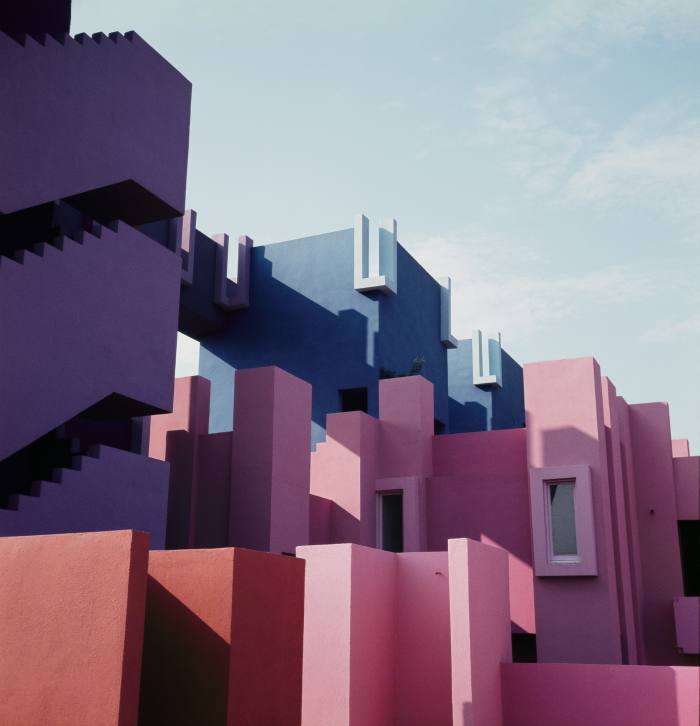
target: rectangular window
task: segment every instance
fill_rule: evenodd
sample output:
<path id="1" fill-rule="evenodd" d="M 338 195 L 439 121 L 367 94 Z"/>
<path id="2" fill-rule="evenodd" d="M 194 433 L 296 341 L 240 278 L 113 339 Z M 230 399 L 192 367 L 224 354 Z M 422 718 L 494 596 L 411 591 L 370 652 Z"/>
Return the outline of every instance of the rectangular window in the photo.
<path id="1" fill-rule="evenodd" d="M 547 481 L 549 513 L 550 544 L 551 560 L 560 562 L 577 561 L 576 520 L 575 512 L 574 495 L 575 480 Z"/>

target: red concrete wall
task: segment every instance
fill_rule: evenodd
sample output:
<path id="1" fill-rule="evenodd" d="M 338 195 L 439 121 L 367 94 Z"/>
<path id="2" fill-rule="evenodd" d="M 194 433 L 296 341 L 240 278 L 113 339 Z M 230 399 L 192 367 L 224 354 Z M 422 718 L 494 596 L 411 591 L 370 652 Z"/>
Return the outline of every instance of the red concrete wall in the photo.
<path id="1" fill-rule="evenodd" d="M 139 725 L 166 724 L 170 726 L 197 724 L 239 726 L 265 723 L 296 726 L 300 723 L 303 611 L 304 563 L 294 558 L 230 548 L 151 552 Z"/>
<path id="2" fill-rule="evenodd" d="M 9 538 L 0 538 L 0 721 L 5 726 L 136 726 L 137 718 L 148 557 L 148 535 L 131 531 L 109 532 Z"/>
<path id="3" fill-rule="evenodd" d="M 700 721 L 699 699 L 700 681 L 697 668 L 618 665 L 539 664 L 505 664 L 501 666 L 503 690 L 504 726 L 617 726 L 696 726 Z"/>

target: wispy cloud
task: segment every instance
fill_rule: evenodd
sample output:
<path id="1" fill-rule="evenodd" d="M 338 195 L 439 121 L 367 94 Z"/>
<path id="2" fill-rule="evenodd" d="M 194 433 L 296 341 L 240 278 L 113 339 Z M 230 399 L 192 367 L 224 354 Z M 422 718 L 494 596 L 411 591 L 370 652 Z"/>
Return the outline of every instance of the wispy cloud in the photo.
<path id="1" fill-rule="evenodd" d="M 685 227 L 687 235 L 700 241 L 700 119 L 670 116 L 660 129 L 658 119 L 651 121 L 658 114 L 644 114 L 642 118 L 634 119 L 600 146 L 565 183 L 564 197 L 576 202 L 591 202 L 608 207 L 621 202 L 645 200 L 647 204 L 664 212 L 675 222 Z"/>
<path id="2" fill-rule="evenodd" d="M 560 98 L 535 94 L 524 81 L 512 77 L 476 87 L 471 106 L 476 133 L 472 138 L 472 143 L 507 149 L 508 169 L 514 176 L 528 183 L 529 190 L 537 192 L 548 192 L 558 185 L 570 172 L 575 159 L 595 130 L 593 126 L 574 128 L 571 124 L 566 125 L 556 118 L 552 108 L 558 108 L 561 115 L 562 102 Z"/>
<path id="3" fill-rule="evenodd" d="M 656 293 L 659 285 L 651 274 L 614 266 L 578 273 L 559 273 L 547 270 L 547 265 L 526 246 L 467 231 L 449 235 L 403 240 L 410 252 L 437 276 L 451 276 L 453 283 L 452 315 L 454 333 L 461 338 L 469 336 L 473 327 L 503 331 L 511 341 L 521 341 L 536 334 L 544 334 L 564 320 L 575 321 L 598 313 L 611 305 L 631 304 Z"/>
<path id="4" fill-rule="evenodd" d="M 700 240 L 700 117 L 693 101 L 657 102 L 633 116 L 616 129 L 604 129 L 576 108 L 569 108 L 557 97 L 545 92 L 536 93 L 524 80 L 509 78 L 476 87 L 472 99 L 470 124 L 475 131 L 471 142 L 489 147 L 496 163 L 501 163 L 514 178 L 524 182 L 523 194 L 546 195 L 549 202 L 610 208 L 618 204 L 633 203 L 666 215 L 690 240 Z"/>
<path id="5" fill-rule="evenodd" d="M 634 41 L 650 36 L 657 36 L 668 39 L 691 39 L 700 37 L 700 4 L 695 0 L 550 0 L 538 11 L 532 14 L 523 22 L 510 29 L 498 41 L 499 47 L 523 56 L 548 56 L 564 53 L 599 53 L 601 45 Z"/>
<path id="6" fill-rule="evenodd" d="M 662 342 L 679 341 L 689 336 L 696 337 L 700 337 L 700 313 L 694 313 L 685 318 L 669 321 L 654 327 L 642 335 L 641 339 L 646 342 Z"/>

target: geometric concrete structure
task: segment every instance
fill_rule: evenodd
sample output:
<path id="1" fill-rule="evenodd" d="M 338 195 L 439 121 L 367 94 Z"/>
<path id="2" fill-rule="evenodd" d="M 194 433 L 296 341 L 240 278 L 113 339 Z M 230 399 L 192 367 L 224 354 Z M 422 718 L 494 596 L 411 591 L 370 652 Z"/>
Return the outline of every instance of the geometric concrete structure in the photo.
<path id="1" fill-rule="evenodd" d="M 174 412 L 153 418 L 150 427 L 149 451 L 151 456 L 171 462 L 170 485 L 172 494 L 168 517 L 168 548 L 221 546 L 230 545 L 280 553 L 293 552 L 295 547 L 309 542 L 309 456 L 308 445 L 311 409 L 311 391 L 309 385 L 275 367 L 237 371 L 236 377 L 236 401 L 233 432 L 208 434 L 210 390 L 209 382 L 201 376 L 176 380 Z"/>
<path id="2" fill-rule="evenodd" d="M 697 668 L 683 667 L 635 666 L 532 663 L 503 664 L 504 726 L 540 726 L 544 724 L 566 724 L 572 726 L 618 726 L 622 724 L 633 724 L 641 726 L 660 726 L 665 723 L 680 726 L 695 726 L 700 719 L 700 681 Z"/>
<path id="3" fill-rule="evenodd" d="M 379 291 L 388 294 L 397 292 L 397 222 L 393 219 L 389 219 L 380 224 L 377 237 L 370 238 L 368 218 L 363 213 L 355 216 L 354 233 L 354 288 L 361 292 Z"/>
<path id="4" fill-rule="evenodd" d="M 0 628 L 0 722 L 12 724 L 214 723 L 218 724 L 330 724 L 433 724 L 654 723 L 682 726 L 697 722 L 700 595 L 700 462 L 683 439 L 672 440 L 667 403 L 627 404 L 592 357 L 520 365 L 500 349 L 500 334 L 457 342 L 450 331 L 450 283 L 439 283 L 399 244 L 393 219 L 371 240 L 365 216 L 348 229 L 263 246 L 198 231 L 194 212 L 184 210 L 191 85 L 134 32 L 69 36 L 70 1 L 29 0 L 0 7 L 0 156 L 4 163 L 0 189 L 0 602 L 5 617 Z M 199 349 L 194 377 L 173 381 L 177 331 L 193 337 Z M 140 669 L 148 561 L 149 571 L 144 670 Z"/>
<path id="5" fill-rule="evenodd" d="M 272 724 L 295 726 L 300 725 L 304 573 L 303 560 L 239 549 L 222 548 L 211 550 L 186 550 L 151 553 L 148 571 L 148 594 L 139 724 L 183 724 L 204 723 L 213 725 Z"/>
<path id="6" fill-rule="evenodd" d="M 447 277 L 440 280 L 441 288 L 440 292 L 441 300 L 440 321 L 441 319 L 440 335 L 441 341 L 445 347 L 449 349 L 456 348 L 458 344 L 457 340 L 452 334 L 451 329 L 451 279 Z"/>
<path id="7" fill-rule="evenodd" d="M 472 354 L 473 382 L 475 386 L 502 386 L 502 367 L 501 334 L 482 336 L 482 330 L 474 330 L 472 337 Z"/>
<path id="8" fill-rule="evenodd" d="M 302 721 L 306 726 L 402 723 L 408 726 L 461 724 L 498 726 L 501 722 L 500 664 L 510 660 L 506 559 L 503 552 L 470 540 L 453 540 L 448 552 L 393 554 L 355 545 L 308 546 L 297 549 L 297 556 L 306 560 L 306 577 Z"/>
<path id="9" fill-rule="evenodd" d="M 0 538 L 0 604 L 3 614 L 0 624 L 0 673 L 2 677 L 2 696 L 0 700 L 0 722 L 10 725 L 37 726 L 50 723 L 59 726 L 89 726 L 113 724 L 137 725 L 139 680 L 143 635 L 149 538 L 142 532 L 117 531 L 90 534 Z"/>

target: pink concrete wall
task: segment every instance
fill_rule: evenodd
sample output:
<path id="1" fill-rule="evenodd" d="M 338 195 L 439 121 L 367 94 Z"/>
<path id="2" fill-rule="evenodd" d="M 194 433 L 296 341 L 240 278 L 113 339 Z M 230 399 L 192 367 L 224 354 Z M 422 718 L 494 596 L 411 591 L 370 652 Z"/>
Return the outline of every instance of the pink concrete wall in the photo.
<path id="1" fill-rule="evenodd" d="M 470 540 L 450 540 L 448 547 L 452 678 L 452 723 L 456 726 L 500 726 L 502 722 L 500 664 L 511 660 L 510 619 L 508 605 L 508 575 L 506 554 L 499 549 Z"/>
<path id="2" fill-rule="evenodd" d="M 394 705 L 394 683 L 395 671 L 400 666 L 396 661 L 394 648 L 397 611 L 401 606 L 396 597 L 396 577 L 397 557 L 393 553 L 352 545 L 350 625 L 350 724 L 354 726 L 382 726 L 393 721 Z"/>
<path id="3" fill-rule="evenodd" d="M 303 726 L 381 725 L 392 723 L 421 726 L 427 723 L 447 726 L 451 723 L 450 682 L 448 574 L 446 553 L 391 553 L 348 544 L 297 548 L 297 555 L 307 560 L 304 643 Z"/>
<path id="4" fill-rule="evenodd" d="M 641 664 L 646 663 L 646 649 L 644 637 L 643 616 L 643 578 L 640 551 L 638 518 L 637 517 L 637 496 L 632 452 L 633 448 L 631 433 L 629 406 L 623 398 L 618 396 L 616 399 L 617 423 L 619 430 L 619 454 L 621 465 L 621 472 L 625 505 L 625 528 L 628 541 L 630 579 L 634 614 L 634 625 L 637 662 Z"/>
<path id="5" fill-rule="evenodd" d="M 663 403 L 649 403 L 629 406 L 637 500 L 637 513 L 643 583 L 643 618 L 646 660 L 650 664 L 673 664 L 683 662 L 676 651 L 673 607 L 673 597 L 683 594 L 683 586 L 677 526 L 677 513 L 668 405 Z"/>
<path id="6" fill-rule="evenodd" d="M 673 457 L 685 457 L 690 456 L 689 439 L 672 439 L 672 453 Z"/>
<path id="7" fill-rule="evenodd" d="M 700 681 L 697 668 L 683 667 L 661 667 L 622 665 L 508 664 L 502 666 L 504 717 L 504 726 L 625 726 L 696 726 L 700 721 L 700 713 L 698 705 Z"/>
<path id="8" fill-rule="evenodd" d="M 326 726 L 330 724 L 345 726 L 350 723 L 350 645 L 351 571 L 352 545 L 336 545 L 297 547 L 297 557 L 306 560 L 304 615 L 302 699 L 302 723 L 306 726 Z"/>
<path id="9" fill-rule="evenodd" d="M 590 357 L 525 365 L 524 371 L 528 466 L 536 468 L 572 465 L 590 466 L 594 525 L 597 554 L 597 577 L 537 577 L 535 583 L 535 601 L 538 659 L 547 662 L 587 662 L 618 663 L 622 660 L 620 626 L 612 531 L 610 484 L 608 473 L 601 377 L 598 363 Z M 532 526 L 544 526 L 543 522 Z"/>
<path id="10" fill-rule="evenodd" d="M 328 527 L 329 543 L 351 542 L 368 546 L 376 546 L 376 500 L 375 483 L 377 476 L 379 449 L 379 422 L 363 412 L 347 412 L 328 415 L 327 420 L 327 440 L 319 445 L 311 456 L 310 483 L 311 494 L 329 501 Z M 315 520 L 311 527 L 316 532 L 321 524 Z M 316 506 L 312 511 L 315 517 L 322 516 Z"/>
<path id="11" fill-rule="evenodd" d="M 293 552 L 295 547 L 308 543 L 309 479 L 309 451 L 311 408 L 311 388 L 309 384 L 275 367 L 238 370 L 236 376 L 231 471 L 231 515 L 229 533 L 230 544 L 275 552 Z"/>
<path id="12" fill-rule="evenodd" d="M 0 538 L 0 681 L 0 723 L 9 726 L 135 726 L 137 721 L 139 685 L 146 591 L 146 572 L 148 557 L 148 535 L 139 532 L 115 532 Z"/>
<path id="13" fill-rule="evenodd" d="M 451 693 L 449 573 L 447 552 L 411 552 L 399 554 L 396 559 L 396 594 L 394 667 L 395 671 L 394 723 L 404 726 L 452 726 Z"/>
<path id="14" fill-rule="evenodd" d="M 514 630 L 535 633 L 534 594 L 526 451 L 526 432 L 524 428 L 498 431 L 437 436 L 433 440 L 434 475 L 427 482 L 428 550 L 446 550 L 448 539 L 466 537 L 502 548 L 508 552 L 510 610 Z"/>
<path id="15" fill-rule="evenodd" d="M 432 471 L 432 441 L 434 434 L 434 413 L 433 386 L 431 382 L 421 376 L 410 376 L 379 381 L 379 417 L 381 421 L 379 476 L 384 477 L 393 477 L 417 475 L 428 476 Z"/>
<path id="16" fill-rule="evenodd" d="M 602 378 L 603 399 L 603 408 L 606 442 L 607 465 L 610 482 L 610 500 L 613 542 L 617 587 L 618 612 L 620 621 L 621 635 L 622 662 L 634 664 L 639 663 L 639 655 L 637 651 L 637 631 L 635 598 L 632 574 L 631 542 L 627 524 L 629 520 L 627 499 L 625 491 L 622 454 L 621 449 L 621 427 L 619 421 L 619 409 L 615 387 L 606 376 Z"/>
<path id="17" fill-rule="evenodd" d="M 148 602 L 139 724 L 168 724 L 172 726 L 198 723 L 254 726 L 265 723 L 299 726 L 301 714 L 301 673 L 303 614 L 304 562 L 297 559 L 239 549 L 222 548 L 210 550 L 184 550 L 152 552 L 149 567 Z"/>

